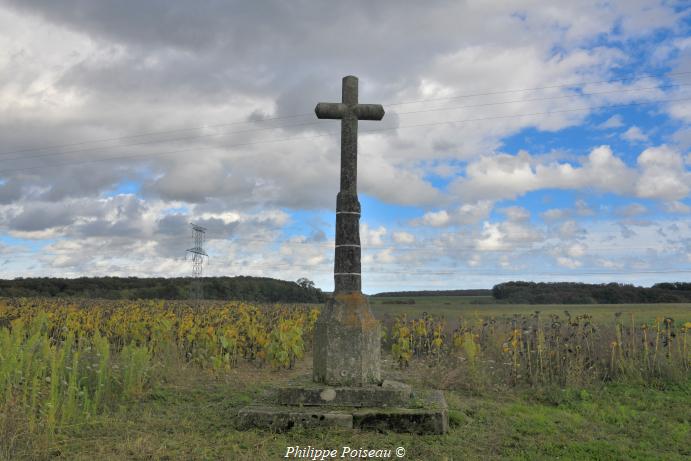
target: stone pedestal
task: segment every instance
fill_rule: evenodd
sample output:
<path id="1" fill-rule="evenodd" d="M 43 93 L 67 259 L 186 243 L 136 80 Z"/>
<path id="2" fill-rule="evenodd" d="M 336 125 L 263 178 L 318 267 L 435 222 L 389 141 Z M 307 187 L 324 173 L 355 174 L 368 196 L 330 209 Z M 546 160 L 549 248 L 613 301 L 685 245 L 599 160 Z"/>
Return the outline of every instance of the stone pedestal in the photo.
<path id="1" fill-rule="evenodd" d="M 335 386 L 361 386 L 380 383 L 380 324 L 373 316 L 367 298 L 358 291 L 348 293 L 337 293 L 326 304 L 316 323 L 313 368 L 313 378 L 315 382 Z"/>
<path id="2" fill-rule="evenodd" d="M 332 387 L 311 383 L 297 383 L 293 386 L 276 390 L 266 395 L 263 401 L 241 409 L 238 414 L 238 427 L 242 429 L 261 428 L 276 431 L 286 431 L 296 427 L 335 427 L 384 432 L 388 431 L 421 434 L 445 434 L 448 430 L 448 410 L 443 394 L 439 391 L 421 391 L 413 392 L 410 386 L 396 382 L 384 380 L 380 386 L 372 385 L 356 387 Z"/>

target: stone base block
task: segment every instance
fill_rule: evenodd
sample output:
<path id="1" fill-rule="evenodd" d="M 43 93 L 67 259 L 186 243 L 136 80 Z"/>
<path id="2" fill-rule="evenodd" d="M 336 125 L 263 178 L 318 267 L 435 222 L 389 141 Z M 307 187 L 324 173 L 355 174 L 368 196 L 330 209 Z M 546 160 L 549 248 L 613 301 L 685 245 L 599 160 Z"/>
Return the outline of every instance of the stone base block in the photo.
<path id="1" fill-rule="evenodd" d="M 373 316 L 367 298 L 358 291 L 348 293 L 338 293 L 328 300 L 316 323 L 313 365 L 313 378 L 315 382 L 336 386 L 361 386 L 380 383 L 380 324 Z"/>

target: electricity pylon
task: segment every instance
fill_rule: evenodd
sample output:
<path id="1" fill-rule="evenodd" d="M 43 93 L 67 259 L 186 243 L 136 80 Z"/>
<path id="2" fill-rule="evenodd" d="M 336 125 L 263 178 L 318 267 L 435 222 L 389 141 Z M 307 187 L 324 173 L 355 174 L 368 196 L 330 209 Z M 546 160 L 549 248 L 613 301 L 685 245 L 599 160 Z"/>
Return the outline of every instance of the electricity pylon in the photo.
<path id="1" fill-rule="evenodd" d="M 192 289 L 190 293 L 192 298 L 199 302 L 203 297 L 202 277 L 204 256 L 208 257 L 208 255 L 203 248 L 204 244 L 206 228 L 192 223 L 190 223 L 192 228 L 194 243 L 194 247 L 186 250 L 187 252 L 192 253 L 193 273 L 194 280 Z"/>

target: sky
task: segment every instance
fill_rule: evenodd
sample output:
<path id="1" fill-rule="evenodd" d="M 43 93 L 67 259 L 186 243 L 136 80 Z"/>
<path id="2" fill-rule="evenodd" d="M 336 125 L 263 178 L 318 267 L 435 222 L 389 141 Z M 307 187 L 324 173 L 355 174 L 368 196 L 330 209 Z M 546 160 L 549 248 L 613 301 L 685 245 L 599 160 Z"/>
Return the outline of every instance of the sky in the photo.
<path id="1" fill-rule="evenodd" d="M 488 0 L 405 2 L 391 0 L 335 2 L 299 1 L 189 1 L 0 0 L 0 278 L 106 276 L 191 276 L 192 223 L 206 227 L 204 276 L 252 275 L 294 280 L 305 276 L 327 292 L 333 289 L 334 224 L 340 160 L 339 121 L 315 119 L 316 102 L 340 102 L 342 77 L 355 74 L 359 79 L 360 102 L 384 105 L 384 120 L 359 122 L 358 188 L 361 204 L 363 291 L 487 288 L 512 280 L 650 284 L 691 279 L 691 3 L 683 0 L 512 1 Z"/>

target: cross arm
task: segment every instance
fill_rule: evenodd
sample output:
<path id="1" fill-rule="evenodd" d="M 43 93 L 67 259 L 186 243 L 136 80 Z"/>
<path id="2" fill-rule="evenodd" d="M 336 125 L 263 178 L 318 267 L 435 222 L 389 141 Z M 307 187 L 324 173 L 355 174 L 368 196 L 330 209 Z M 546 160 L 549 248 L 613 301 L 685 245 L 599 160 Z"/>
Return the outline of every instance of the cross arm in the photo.
<path id="1" fill-rule="evenodd" d="M 347 108 L 346 104 L 340 103 L 318 103 L 315 109 L 315 113 L 319 119 L 341 119 L 345 113 Z"/>
<path id="2" fill-rule="evenodd" d="M 355 108 L 355 114 L 359 120 L 381 120 L 385 113 L 383 106 L 378 104 L 358 104 Z"/>

